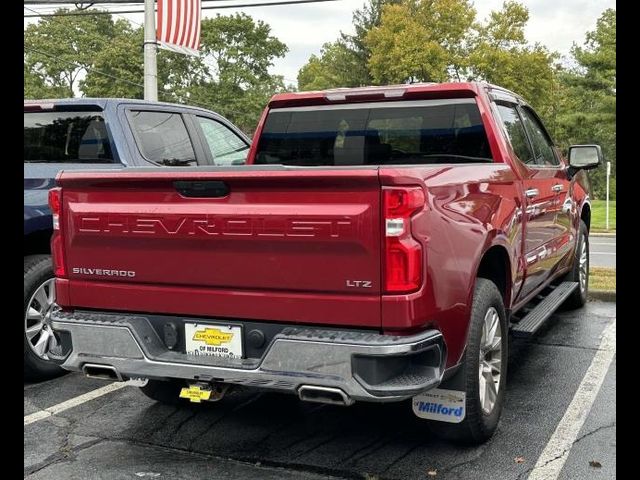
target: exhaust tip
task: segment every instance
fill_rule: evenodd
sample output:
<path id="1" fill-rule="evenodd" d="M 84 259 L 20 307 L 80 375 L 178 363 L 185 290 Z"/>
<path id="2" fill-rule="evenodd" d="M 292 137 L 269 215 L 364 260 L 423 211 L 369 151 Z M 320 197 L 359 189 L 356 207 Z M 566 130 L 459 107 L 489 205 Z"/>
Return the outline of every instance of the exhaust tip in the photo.
<path id="1" fill-rule="evenodd" d="M 299 399 L 306 401 L 314 402 L 337 405 L 348 406 L 355 402 L 342 390 L 338 388 L 327 387 L 307 385 L 303 385 L 298 390 Z"/>
<path id="2" fill-rule="evenodd" d="M 82 368 L 83 373 L 89 378 L 95 378 L 105 380 L 119 381 L 123 381 L 122 377 L 114 367 L 109 365 L 93 364 L 85 364 Z"/>

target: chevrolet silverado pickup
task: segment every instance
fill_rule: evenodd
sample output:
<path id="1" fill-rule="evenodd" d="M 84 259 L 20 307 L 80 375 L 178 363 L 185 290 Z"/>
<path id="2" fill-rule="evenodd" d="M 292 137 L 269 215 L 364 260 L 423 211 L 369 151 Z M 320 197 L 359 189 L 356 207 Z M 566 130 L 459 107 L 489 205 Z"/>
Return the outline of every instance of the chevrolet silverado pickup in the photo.
<path id="1" fill-rule="evenodd" d="M 49 359 L 47 352 L 49 342 L 54 341 L 44 320 L 55 301 L 54 278 L 50 253 L 50 241 L 53 229 L 51 212 L 48 207 L 48 190 L 54 186 L 55 177 L 60 170 L 113 169 L 135 166 L 181 166 L 232 164 L 243 163 L 248 152 L 250 141 L 240 130 L 218 114 L 204 109 L 160 102 L 105 98 L 76 98 L 72 99 L 24 100 L 24 377 L 30 380 L 50 378 L 65 371 Z"/>
<path id="2" fill-rule="evenodd" d="M 48 353 L 66 369 L 113 380 L 137 379 L 145 395 L 162 402 L 218 400 L 233 387 L 265 389 L 296 394 L 301 400 L 347 405 L 357 402 L 404 402 L 445 437 L 464 442 L 485 442 L 496 429 L 505 398 L 508 334 L 532 336 L 557 307 L 578 308 L 586 302 L 588 283 L 588 234 L 591 216 L 586 171 L 602 162 L 598 145 L 570 146 L 567 160 L 557 148 L 534 110 L 517 94 L 482 82 L 406 85 L 278 94 L 271 99 L 261 118 L 245 166 L 149 170 L 61 172 L 49 196 L 55 229 L 52 243 L 58 306 L 47 318 L 57 340 Z"/>

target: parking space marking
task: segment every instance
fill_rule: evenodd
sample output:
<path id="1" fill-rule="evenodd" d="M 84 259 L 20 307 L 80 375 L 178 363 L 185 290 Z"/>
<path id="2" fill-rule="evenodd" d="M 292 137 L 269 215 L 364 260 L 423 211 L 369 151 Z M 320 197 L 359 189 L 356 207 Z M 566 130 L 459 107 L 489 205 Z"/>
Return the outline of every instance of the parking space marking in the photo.
<path id="1" fill-rule="evenodd" d="M 122 388 L 129 385 L 127 382 L 115 382 L 110 384 L 70 399 L 48 408 L 33 413 L 24 417 L 24 426 L 34 423 L 38 421 L 87 402 Z"/>
<path id="2" fill-rule="evenodd" d="M 616 352 L 616 324 L 615 319 L 603 332 L 601 341 L 597 351 L 570 404 L 528 478 L 530 480 L 552 480 L 558 477 L 573 445 L 589 413 Z"/>

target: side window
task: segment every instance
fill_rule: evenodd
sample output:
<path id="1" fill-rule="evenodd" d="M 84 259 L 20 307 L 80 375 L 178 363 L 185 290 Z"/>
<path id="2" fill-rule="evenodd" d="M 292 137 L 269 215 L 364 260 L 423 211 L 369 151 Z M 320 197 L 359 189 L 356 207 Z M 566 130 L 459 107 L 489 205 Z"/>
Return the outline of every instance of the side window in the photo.
<path id="1" fill-rule="evenodd" d="M 208 146 L 211 152 L 215 165 L 241 165 L 245 163 L 249 148 L 245 141 L 224 125 L 214 120 L 203 117 L 197 117 L 198 122 L 204 134 Z"/>
<path id="2" fill-rule="evenodd" d="M 139 149 L 146 159 L 159 164 L 169 166 L 189 166 L 197 164 L 196 158 L 192 144 L 182 117 L 179 113 L 148 111 L 131 111 L 130 116 L 131 124 L 136 135 Z"/>
<path id="3" fill-rule="evenodd" d="M 35 112 L 24 114 L 24 161 L 36 163 L 110 163 L 114 162 L 105 121 L 102 114 L 93 112 Z"/>
<path id="4" fill-rule="evenodd" d="M 532 142 L 537 164 L 543 166 L 558 166 L 559 162 L 553 150 L 552 142 L 538 119 L 531 112 L 528 108 L 522 108 L 521 111 L 523 116 L 525 127 L 529 133 Z"/>
<path id="5" fill-rule="evenodd" d="M 535 161 L 528 138 L 525 131 L 523 123 L 514 105 L 497 104 L 497 108 L 510 141 L 513 149 L 521 162 L 530 165 L 535 165 Z"/>

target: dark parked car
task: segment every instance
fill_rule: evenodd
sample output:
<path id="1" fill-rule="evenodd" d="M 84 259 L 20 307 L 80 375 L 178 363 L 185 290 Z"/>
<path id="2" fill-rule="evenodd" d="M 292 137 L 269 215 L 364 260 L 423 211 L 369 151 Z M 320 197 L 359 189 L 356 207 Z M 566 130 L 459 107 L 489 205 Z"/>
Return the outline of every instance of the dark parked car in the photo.
<path id="1" fill-rule="evenodd" d="M 50 240 L 52 232 L 52 217 L 47 202 L 48 191 L 54 184 L 55 177 L 60 170 L 101 169 L 116 169 L 126 166 L 206 166 L 243 164 L 251 142 L 240 130 L 220 115 L 204 109 L 166 103 L 119 99 L 66 99 L 24 101 L 24 370 L 25 378 L 40 379 L 64 372 L 59 366 L 50 362 L 47 351 L 55 340 L 50 331 L 48 322 L 50 309 L 56 298 L 50 254 Z"/>

